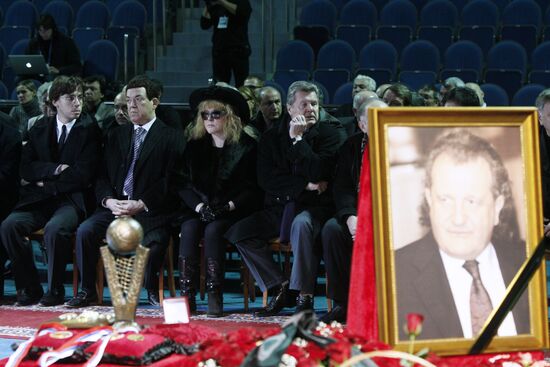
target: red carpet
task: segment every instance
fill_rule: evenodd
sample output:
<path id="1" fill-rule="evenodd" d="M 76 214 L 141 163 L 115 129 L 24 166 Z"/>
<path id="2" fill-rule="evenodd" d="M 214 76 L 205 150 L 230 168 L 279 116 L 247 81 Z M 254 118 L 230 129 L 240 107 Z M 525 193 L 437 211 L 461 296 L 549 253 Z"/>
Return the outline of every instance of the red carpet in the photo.
<path id="1" fill-rule="evenodd" d="M 0 337 L 26 338 L 32 336 L 40 324 L 54 320 L 61 314 L 76 311 L 63 307 L 58 307 L 46 308 L 35 306 L 26 307 L 0 306 Z M 262 328 L 270 328 L 275 325 L 279 325 L 286 320 L 286 317 L 278 317 L 257 319 L 251 314 L 229 314 L 221 318 L 209 318 L 204 315 L 193 316 L 191 322 L 195 324 L 207 326 L 215 329 L 220 332 L 225 333 L 244 327 Z M 164 321 L 161 309 L 142 308 L 137 311 L 137 317 L 136 321 L 141 325 L 150 325 L 162 323 Z M 112 307 L 95 306 L 85 309 L 96 311 L 103 313 L 113 313 Z M 84 309 L 77 311 L 81 313 Z"/>

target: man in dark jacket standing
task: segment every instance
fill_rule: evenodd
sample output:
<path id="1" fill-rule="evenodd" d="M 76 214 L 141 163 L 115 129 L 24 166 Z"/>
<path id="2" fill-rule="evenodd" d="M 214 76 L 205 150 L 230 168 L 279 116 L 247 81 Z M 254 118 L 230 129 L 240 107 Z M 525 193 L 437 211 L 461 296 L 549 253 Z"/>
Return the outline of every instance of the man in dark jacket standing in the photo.
<path id="1" fill-rule="evenodd" d="M 213 75 L 216 80 L 230 83 L 232 71 L 234 78 L 236 88 L 242 86 L 249 72 L 249 58 L 251 51 L 248 36 L 248 24 L 252 10 L 250 4 L 249 0 L 205 0 L 206 4 L 200 22 L 201 28 L 205 30 L 213 26 L 212 47 L 212 59 Z"/>
<path id="2" fill-rule="evenodd" d="M 252 274 L 262 290 L 274 289 L 275 293 L 268 306 L 256 315 L 261 316 L 270 316 L 278 313 L 290 302 L 289 289 L 301 292 L 296 301 L 296 312 L 313 308 L 313 296 L 319 261 L 319 254 L 315 246 L 323 224 L 333 213 L 332 197 L 326 189 L 333 173 L 336 152 L 345 139 L 345 132 L 339 123 L 319 120 L 319 90 L 314 84 L 299 80 L 289 87 L 287 107 L 289 118 L 263 134 L 259 145 L 258 168 L 258 182 L 266 193 L 264 209 L 235 224 L 226 235 L 230 242 L 236 244 Z M 278 266 L 274 261 L 267 241 L 280 235 L 281 242 L 290 240 L 294 257 L 290 282 L 285 279 Z"/>
<path id="3" fill-rule="evenodd" d="M 96 196 L 98 207 L 95 213 L 78 227 L 76 239 L 76 249 L 77 261 L 81 276 L 81 291 L 72 299 L 67 302 L 66 306 L 75 308 L 86 306 L 98 300 L 95 289 L 96 267 L 99 255 L 99 249 L 108 226 L 117 216 L 132 216 L 142 225 L 144 232 L 142 244 L 150 249 L 145 275 L 144 285 L 148 292 L 148 302 L 153 305 L 159 305 L 157 273 L 161 267 L 169 238 L 168 226 L 178 205 L 175 189 L 176 165 L 183 151 L 184 138 L 177 130 L 169 127 L 156 117 L 155 110 L 159 103 L 159 96 L 154 82 L 144 76 L 138 76 L 128 82 L 126 89 L 126 99 L 128 107 L 128 114 L 132 124 L 122 125 L 112 131 L 105 146 L 104 160 L 96 185 Z"/>
<path id="4" fill-rule="evenodd" d="M 17 304 L 23 306 L 39 302 L 43 306 L 52 306 L 62 304 L 64 300 L 63 276 L 66 264 L 72 253 L 72 236 L 78 224 L 86 215 L 88 208 L 87 195 L 96 173 L 97 158 L 101 153 L 101 133 L 96 121 L 86 115 L 81 115 L 82 107 L 82 79 L 75 77 L 59 76 L 53 83 L 49 93 L 52 104 L 56 110 L 56 115 L 40 121 L 29 132 L 29 139 L 23 149 L 20 172 L 21 178 L 29 183 L 21 188 L 19 200 L 13 212 L 3 221 L 0 232 L 1 240 L 12 262 L 17 291 Z M 48 255 L 48 291 L 42 298 L 43 292 L 36 267 L 33 260 L 31 244 L 26 238 L 29 234 L 44 227 L 44 242 Z"/>

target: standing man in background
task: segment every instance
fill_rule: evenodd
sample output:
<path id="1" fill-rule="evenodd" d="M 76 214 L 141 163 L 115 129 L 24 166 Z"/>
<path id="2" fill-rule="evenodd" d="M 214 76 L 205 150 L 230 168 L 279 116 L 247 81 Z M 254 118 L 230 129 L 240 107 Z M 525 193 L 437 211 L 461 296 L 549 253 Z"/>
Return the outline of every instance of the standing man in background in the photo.
<path id="1" fill-rule="evenodd" d="M 249 72 L 249 58 L 251 51 L 248 36 L 248 23 L 252 11 L 249 0 L 205 0 L 205 6 L 200 23 L 202 29 L 207 29 L 213 26 L 212 47 L 212 59 L 213 75 L 216 80 L 229 83 L 231 79 L 231 73 L 233 73 L 236 88 L 242 86 Z"/>

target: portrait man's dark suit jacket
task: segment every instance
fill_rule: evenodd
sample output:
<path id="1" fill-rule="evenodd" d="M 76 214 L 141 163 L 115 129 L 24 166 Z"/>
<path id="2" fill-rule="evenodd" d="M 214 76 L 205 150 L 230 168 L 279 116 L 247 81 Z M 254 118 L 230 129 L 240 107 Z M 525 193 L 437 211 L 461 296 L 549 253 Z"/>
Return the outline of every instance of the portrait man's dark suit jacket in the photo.
<path id="1" fill-rule="evenodd" d="M 550 138 L 547 133 L 545 128 L 541 124 L 539 128 L 540 150 L 541 174 L 542 193 L 543 205 L 543 211 L 544 217 L 550 219 Z"/>
<path id="2" fill-rule="evenodd" d="M 143 227 L 145 232 L 166 224 L 171 218 L 178 206 L 179 201 L 176 195 L 176 188 L 180 183 L 178 169 L 185 144 L 185 139 L 182 132 L 166 125 L 160 119 L 156 119 L 147 134 L 134 169 L 134 184 L 133 199 L 143 201 L 148 210 L 141 212 L 134 217 Z M 120 199 L 124 198 L 123 190 L 124 182 L 131 160 L 130 150 L 134 125 L 129 124 L 118 127 L 110 136 L 104 150 L 104 164 L 100 172 L 100 176 L 96 184 L 96 197 L 99 206 L 104 198 L 113 198 Z"/>
<path id="3" fill-rule="evenodd" d="M 408 340 L 401 325 L 406 325 L 407 313 L 421 313 L 425 318 L 419 339 L 462 338 L 463 334 L 458 315 L 439 250 L 431 232 L 421 239 L 396 251 L 395 256 L 396 289 L 398 313 L 398 326 L 400 334 L 399 340 Z M 494 245 L 505 284 L 508 286 L 526 258 L 524 242 L 515 244 L 503 243 Z M 514 320 L 518 334 L 529 333 L 529 314 L 527 292 L 520 299 L 513 310 Z"/>
<path id="4" fill-rule="evenodd" d="M 92 182 L 96 175 L 101 153 L 101 131 L 95 120 L 88 115 L 81 115 L 77 120 L 70 131 L 62 151 L 58 152 L 57 145 L 56 116 L 41 120 L 29 132 L 28 143 L 23 147 L 20 170 L 21 178 L 31 183 L 22 187 L 20 193 L 20 199 L 15 209 L 23 209 L 29 206 L 60 195 L 67 195 L 74 205 L 84 214 L 88 213 L 93 202 Z M 66 164 L 70 166 L 58 175 L 53 174 L 60 164 Z M 41 181 L 45 184 L 39 188 L 35 183 Z"/>

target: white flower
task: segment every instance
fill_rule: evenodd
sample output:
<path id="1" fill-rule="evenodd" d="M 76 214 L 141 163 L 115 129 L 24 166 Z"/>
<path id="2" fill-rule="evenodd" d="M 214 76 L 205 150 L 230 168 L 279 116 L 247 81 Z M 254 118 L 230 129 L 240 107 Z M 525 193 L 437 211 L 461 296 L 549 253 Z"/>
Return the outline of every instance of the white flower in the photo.
<path id="1" fill-rule="evenodd" d="M 281 361 L 278 367 L 295 367 L 297 366 L 297 362 L 296 358 L 288 354 L 283 354 L 281 358 Z"/>

